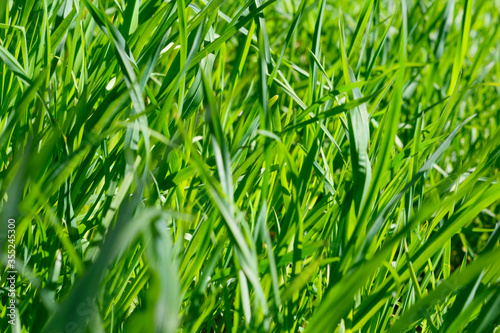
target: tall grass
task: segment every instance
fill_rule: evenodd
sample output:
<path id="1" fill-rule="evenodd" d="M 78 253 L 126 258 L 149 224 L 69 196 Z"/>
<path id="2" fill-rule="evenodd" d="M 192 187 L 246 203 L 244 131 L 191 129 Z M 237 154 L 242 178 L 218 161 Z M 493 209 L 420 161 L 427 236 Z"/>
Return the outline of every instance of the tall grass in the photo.
<path id="1" fill-rule="evenodd" d="M 500 182 L 500 83 L 500 1 L 481 0 L 247 1 L 133 0 L 6 0 L 0 2 L 0 138 L 1 237 L 0 324 L 1 332 L 416 332 L 494 332 L 500 324 Z M 7 322 L 7 219 L 16 219 L 16 326 Z"/>

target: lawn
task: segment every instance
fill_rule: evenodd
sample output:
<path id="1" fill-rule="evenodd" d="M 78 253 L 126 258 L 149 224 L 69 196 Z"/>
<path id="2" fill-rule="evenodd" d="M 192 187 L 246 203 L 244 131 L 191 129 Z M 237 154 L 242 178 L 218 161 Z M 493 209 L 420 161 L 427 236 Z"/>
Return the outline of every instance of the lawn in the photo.
<path id="1" fill-rule="evenodd" d="M 0 0 L 0 332 L 132 332 L 364 332 L 457 332 L 488 333 L 500 330 L 500 0 L 248 0 Z"/>

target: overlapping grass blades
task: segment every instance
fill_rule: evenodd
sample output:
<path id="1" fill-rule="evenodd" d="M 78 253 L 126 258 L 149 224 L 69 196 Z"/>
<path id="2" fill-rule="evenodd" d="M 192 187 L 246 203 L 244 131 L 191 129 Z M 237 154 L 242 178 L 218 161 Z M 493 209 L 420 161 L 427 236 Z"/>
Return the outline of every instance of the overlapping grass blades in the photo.
<path id="1" fill-rule="evenodd" d="M 357 0 L 348 2 L 295 0 L 291 1 L 15 0 L 0 2 L 0 309 L 0 330 L 20 332 L 403 332 L 492 332 L 500 326 L 499 250 L 500 186 L 499 48 L 500 20 L 497 1 L 480 0 L 418 1 Z M 13 330 L 6 319 L 8 257 L 7 220 L 16 218 L 16 325 Z"/>

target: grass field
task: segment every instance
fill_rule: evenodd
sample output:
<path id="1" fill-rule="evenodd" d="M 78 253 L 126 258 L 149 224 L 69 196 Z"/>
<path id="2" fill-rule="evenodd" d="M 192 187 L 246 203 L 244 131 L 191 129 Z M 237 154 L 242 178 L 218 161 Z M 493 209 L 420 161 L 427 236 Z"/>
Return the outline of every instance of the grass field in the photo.
<path id="1" fill-rule="evenodd" d="M 0 332 L 320 332 L 455 332 L 490 333 L 500 328 L 500 0 L 248 0 L 168 0 L 1 0 L 0 7 Z"/>

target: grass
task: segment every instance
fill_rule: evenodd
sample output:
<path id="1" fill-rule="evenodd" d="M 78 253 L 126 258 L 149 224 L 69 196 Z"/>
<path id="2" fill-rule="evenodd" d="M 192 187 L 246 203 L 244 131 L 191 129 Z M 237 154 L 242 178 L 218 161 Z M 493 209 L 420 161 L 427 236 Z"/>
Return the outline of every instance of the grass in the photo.
<path id="1" fill-rule="evenodd" d="M 2 332 L 177 332 L 494 332 L 500 326 L 500 158 L 500 28 L 499 1 L 480 0 L 248 1 L 74 0 L 9 0 L 0 2 L 0 249 L 0 328 Z M 16 326 L 8 323 L 8 219 L 16 219 Z"/>

